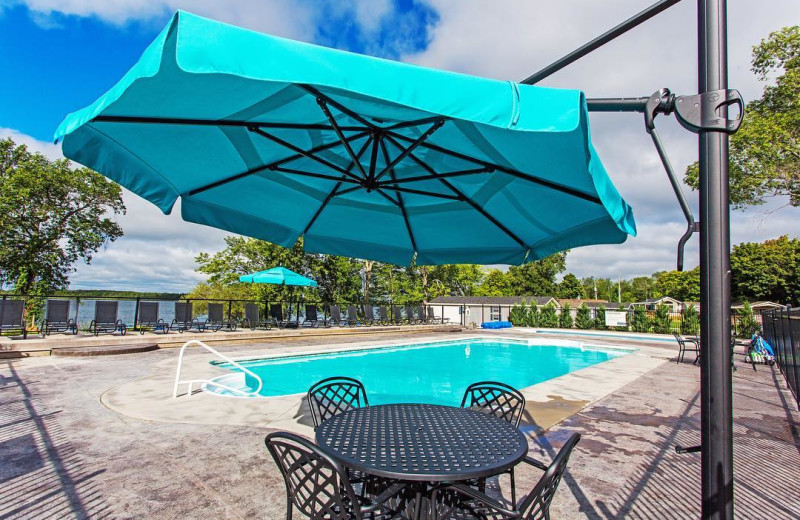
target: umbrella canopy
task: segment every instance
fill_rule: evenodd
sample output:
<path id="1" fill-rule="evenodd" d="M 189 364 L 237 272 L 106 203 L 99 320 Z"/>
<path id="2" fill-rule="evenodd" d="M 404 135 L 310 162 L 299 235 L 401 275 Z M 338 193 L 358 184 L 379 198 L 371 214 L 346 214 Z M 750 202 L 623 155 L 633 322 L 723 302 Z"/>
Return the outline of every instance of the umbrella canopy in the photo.
<path id="1" fill-rule="evenodd" d="M 240 282 L 251 283 L 272 284 L 293 286 L 316 287 L 317 282 L 283 267 L 274 267 L 274 268 L 240 276 L 239 279 Z"/>
<path id="2" fill-rule="evenodd" d="M 106 175 L 169 213 L 179 197 L 183 219 L 291 247 L 303 235 L 305 250 L 405 264 L 475 263 L 521 263 L 584 244 L 620 243 L 636 232 L 632 211 L 612 184 L 591 143 L 586 102 L 581 91 L 542 88 L 419 67 L 273 37 L 179 12 L 121 81 L 89 107 L 68 116 L 56 132 L 66 156 Z"/>

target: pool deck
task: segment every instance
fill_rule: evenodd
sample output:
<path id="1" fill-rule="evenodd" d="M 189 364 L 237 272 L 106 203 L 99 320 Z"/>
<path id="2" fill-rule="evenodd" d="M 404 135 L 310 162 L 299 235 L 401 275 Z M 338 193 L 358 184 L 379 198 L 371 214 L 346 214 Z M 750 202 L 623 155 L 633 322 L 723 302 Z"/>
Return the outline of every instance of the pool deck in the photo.
<path id="1" fill-rule="evenodd" d="M 0 361 L 0 518 L 283 518 L 284 484 L 263 446 L 263 435 L 275 428 L 302 428 L 308 419 L 294 413 L 273 419 L 256 403 L 244 413 L 237 402 L 260 402 L 200 394 L 173 400 L 170 396 L 177 352 L 169 349 L 127 355 L 85 358 L 43 357 Z M 532 454 L 548 461 L 573 430 L 584 434 L 553 505 L 553 518 L 697 518 L 699 511 L 699 455 L 675 455 L 674 444 L 692 445 L 699 442 L 698 369 L 690 363 L 674 364 L 674 345 L 638 342 L 639 351 L 525 390 L 533 404 L 524 416 Z M 737 518 L 800 518 L 800 417 L 779 373 L 763 365 L 755 372 L 737 358 L 739 369 L 734 375 L 735 454 Z M 223 353 L 237 355 L 358 348 L 352 336 L 290 338 L 284 342 L 224 348 Z M 125 385 L 135 380 L 148 381 L 155 377 L 150 397 L 139 395 L 134 403 L 120 403 Z M 519 468 L 518 489 L 529 489 L 540 474 L 528 468 Z M 387 336 L 357 339 L 360 345 L 408 341 L 408 336 Z M 193 350 L 187 369 L 207 370 L 209 357 Z M 456 339 L 476 332 L 421 335 L 413 339 Z M 629 347 L 628 342 L 592 339 L 586 343 Z M 507 494 L 507 478 L 494 483 L 493 492 Z M 497 331 L 497 336 L 530 338 L 526 332 Z"/>

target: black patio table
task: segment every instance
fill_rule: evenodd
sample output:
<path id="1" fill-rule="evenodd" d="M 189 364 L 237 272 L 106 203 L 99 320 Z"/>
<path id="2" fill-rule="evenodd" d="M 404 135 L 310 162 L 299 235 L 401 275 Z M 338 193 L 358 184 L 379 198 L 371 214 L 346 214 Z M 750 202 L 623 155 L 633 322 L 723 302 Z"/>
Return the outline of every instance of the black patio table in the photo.
<path id="1" fill-rule="evenodd" d="M 375 476 L 412 483 L 419 499 L 430 483 L 463 481 L 499 474 L 519 463 L 526 455 L 528 450 L 527 440 L 519 430 L 507 422 L 494 416 L 468 409 L 428 404 L 390 404 L 361 408 L 337 415 L 322 423 L 316 431 L 316 441 L 321 450 L 347 467 Z"/>

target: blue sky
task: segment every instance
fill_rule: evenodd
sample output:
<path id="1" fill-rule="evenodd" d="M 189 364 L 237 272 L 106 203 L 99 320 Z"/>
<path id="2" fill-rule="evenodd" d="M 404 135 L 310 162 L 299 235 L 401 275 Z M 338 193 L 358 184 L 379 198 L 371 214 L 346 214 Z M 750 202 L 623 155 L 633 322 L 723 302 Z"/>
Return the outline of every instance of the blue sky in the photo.
<path id="1" fill-rule="evenodd" d="M 471 0 L 0 0 L 0 137 L 8 136 L 52 157 L 60 157 L 60 147 L 51 145 L 52 133 L 65 115 L 94 101 L 123 75 L 178 8 L 226 22 L 277 35 L 428 66 L 501 79 L 521 79 L 650 4 L 654 0 L 616 0 L 610 3 L 581 0 L 510 0 L 502 2 Z M 614 183 L 635 211 L 640 235 L 621 246 L 594 246 L 573 250 L 568 257 L 568 269 L 580 276 L 635 276 L 675 268 L 675 243 L 686 225 L 639 117 L 614 114 L 591 115 L 593 141 Z M 546 86 L 583 89 L 590 96 L 646 96 L 662 86 L 684 95 L 696 91 L 694 2 L 687 0 L 545 81 Z M 167 217 L 137 196 L 124 192 L 128 213 L 119 219 L 126 235 L 97 254 L 90 266 L 80 265 L 72 277 L 75 288 L 114 287 L 130 289 L 187 290 L 204 277 L 195 272 L 194 258 L 199 252 L 221 250 L 224 232 L 180 221 L 178 210 Z M 795 0 L 770 0 L 768 10 L 749 0 L 728 0 L 730 83 L 748 99 L 760 96 L 763 87 L 749 70 L 751 48 L 771 31 L 800 22 L 800 4 Z M 732 213 L 732 242 L 759 241 L 785 234 L 799 236 L 800 209 L 782 208 L 786 201 L 778 199 L 763 207 Z M 697 138 L 666 117 L 657 123 L 677 172 L 696 160 Z M 690 241 L 687 257 L 688 268 L 697 264 L 697 239 Z M 158 264 L 153 266 L 151 251 L 155 238 L 163 245 Z M 697 215 L 696 194 L 686 192 Z"/>

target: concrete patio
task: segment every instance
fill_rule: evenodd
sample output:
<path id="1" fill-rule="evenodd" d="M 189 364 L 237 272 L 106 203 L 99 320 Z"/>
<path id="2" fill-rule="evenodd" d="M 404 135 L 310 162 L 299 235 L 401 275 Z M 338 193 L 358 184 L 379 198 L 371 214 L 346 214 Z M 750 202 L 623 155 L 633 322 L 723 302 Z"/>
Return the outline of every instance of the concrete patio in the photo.
<path id="1" fill-rule="evenodd" d="M 159 366 L 174 364 L 176 350 L 162 350 L 144 353 L 92 358 L 38 357 L 1 362 L 0 374 L 0 518 L 283 518 L 284 484 L 262 444 L 268 421 L 241 424 L 219 417 L 206 421 L 167 422 L 168 418 L 139 418 L 107 408 L 104 394 L 133 380 L 151 377 Z M 617 387 L 598 392 L 590 404 L 566 405 L 567 412 L 549 416 L 531 412 L 526 415 L 532 455 L 548 461 L 573 430 L 584 436 L 570 462 L 569 473 L 556 496 L 552 512 L 554 519 L 667 518 L 697 518 L 699 511 L 699 454 L 677 455 L 673 446 L 699 444 L 698 369 L 691 365 L 663 361 L 675 355 L 672 345 L 654 342 L 643 345 L 653 363 Z M 800 417 L 778 371 L 760 365 L 755 372 L 737 356 L 739 369 L 734 375 L 736 503 L 737 518 L 787 519 L 800 517 Z M 320 337 L 286 338 L 285 343 L 224 347 L 224 353 L 237 355 L 261 349 L 289 348 L 300 350 L 319 348 Z M 540 473 L 522 467 L 517 473 L 519 490 L 530 489 Z M 552 388 L 551 408 L 560 408 L 559 401 L 576 401 L 565 386 Z M 326 345 L 353 343 L 353 337 L 325 337 Z M 452 339 L 463 333 L 419 335 L 420 337 Z M 505 477 L 493 489 L 507 495 Z M 621 342 L 592 338 L 592 343 L 613 345 Z"/>

